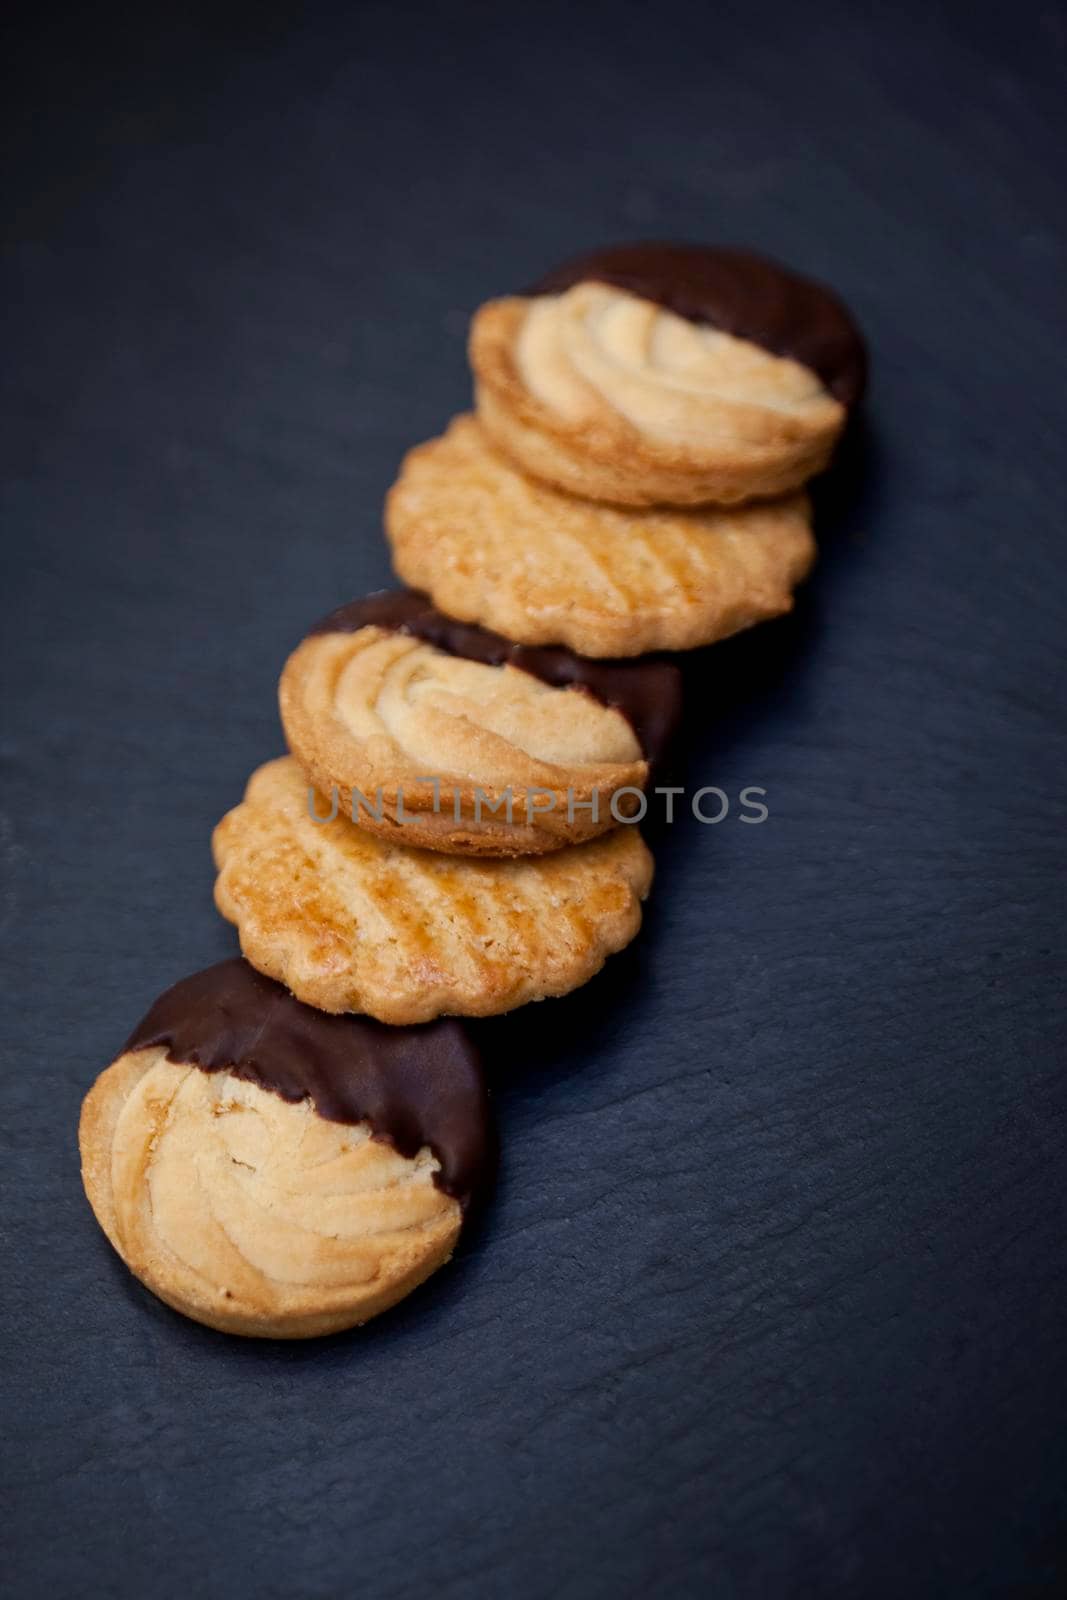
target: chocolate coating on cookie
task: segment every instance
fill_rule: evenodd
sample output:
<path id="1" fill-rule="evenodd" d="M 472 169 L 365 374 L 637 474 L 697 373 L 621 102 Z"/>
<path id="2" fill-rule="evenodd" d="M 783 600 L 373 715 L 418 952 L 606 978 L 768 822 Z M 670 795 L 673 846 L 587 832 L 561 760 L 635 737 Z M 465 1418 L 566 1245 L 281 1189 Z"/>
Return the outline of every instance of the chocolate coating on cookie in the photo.
<path id="1" fill-rule="evenodd" d="M 817 374 L 828 391 L 846 408 L 857 405 L 866 382 L 867 357 L 864 342 L 848 310 L 832 291 L 763 257 L 742 250 L 664 242 L 623 244 L 590 251 L 557 267 L 526 292 L 532 295 L 558 295 L 582 281 L 599 281 L 652 302 L 692 322 L 706 324 L 806 366 Z"/>
<path id="2" fill-rule="evenodd" d="M 677 730 L 681 712 L 681 672 L 672 662 L 647 657 L 639 661 L 611 661 L 581 657 L 565 647 L 520 645 L 478 625 L 462 623 L 438 611 L 424 594 L 409 589 L 378 592 L 339 608 L 309 630 L 309 636 L 353 632 L 371 626 L 412 635 L 449 654 L 491 666 L 511 665 L 557 688 L 578 688 L 624 716 L 632 727 L 647 761 L 658 768 Z"/>
<path id="3" fill-rule="evenodd" d="M 298 1001 L 282 985 L 260 974 L 242 958 L 233 958 L 180 981 L 158 999 L 126 1043 L 123 1053 L 164 1045 L 169 1059 L 210 1073 L 226 1071 L 294 1103 L 309 1097 L 320 1117 L 338 1123 L 369 1123 L 374 1135 L 410 1159 L 427 1146 L 441 1164 L 434 1183 L 464 1207 L 487 1187 L 495 1164 L 495 1140 L 479 1056 L 462 1025 L 452 1019 L 394 1028 L 365 1017 L 328 1015 Z"/>

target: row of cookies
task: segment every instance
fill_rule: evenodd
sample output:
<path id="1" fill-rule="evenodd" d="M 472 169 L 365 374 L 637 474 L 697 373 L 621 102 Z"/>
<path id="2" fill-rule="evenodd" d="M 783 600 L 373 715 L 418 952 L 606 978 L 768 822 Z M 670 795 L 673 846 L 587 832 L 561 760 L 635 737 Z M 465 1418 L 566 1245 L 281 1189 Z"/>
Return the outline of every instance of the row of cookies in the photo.
<path id="1" fill-rule="evenodd" d="M 414 596 L 380 595 L 344 608 L 314 630 L 287 662 L 279 689 L 283 723 L 294 752 L 255 771 L 243 799 L 214 830 L 217 906 L 238 927 L 244 956 L 184 980 L 161 997 L 87 1096 L 81 1122 L 84 1182 L 95 1213 L 115 1248 L 143 1283 L 175 1309 L 221 1330 L 263 1337 L 308 1337 L 362 1322 L 395 1303 L 449 1258 L 493 1171 L 495 1143 L 477 1047 L 453 1015 L 487 1015 L 576 988 L 636 935 L 653 861 L 636 828 L 578 825 L 588 842 L 562 842 L 533 805 L 529 742 L 499 734 L 502 713 L 539 720 L 543 738 L 580 746 L 622 739 L 628 760 L 597 765 L 608 820 L 618 778 L 646 779 L 635 733 L 619 711 L 568 685 L 581 665 L 570 651 L 539 652 L 540 675 L 512 663 L 508 643 L 475 628 L 444 638 L 445 620 Z M 604 693 L 621 698 L 650 747 L 660 748 L 677 716 L 678 670 L 669 664 L 625 665 L 620 679 L 607 664 L 588 663 Z M 447 787 L 448 772 L 465 761 L 486 780 L 507 778 L 531 814 L 509 839 L 506 818 L 489 815 L 473 856 L 454 853 L 470 829 L 453 803 L 471 799 L 470 786 Z M 436 794 L 446 808 L 438 814 L 419 803 Z M 380 798 L 353 810 L 353 796 Z M 485 855 L 501 837 L 503 856 Z"/>
<path id="2" fill-rule="evenodd" d="M 736 253 L 641 245 L 581 258 L 523 296 L 489 303 L 474 317 L 471 344 L 478 410 L 409 455 L 386 505 L 397 573 L 414 588 L 345 605 L 313 629 L 285 664 L 278 698 L 291 755 L 260 768 L 214 835 L 219 910 L 237 925 L 244 957 L 190 978 L 164 994 L 87 1097 L 81 1131 L 85 1186 L 103 1229 L 137 1276 L 167 1303 L 216 1328 L 263 1336 L 307 1336 L 362 1322 L 403 1296 L 447 1258 L 492 1173 L 494 1144 L 481 1065 L 458 1016 L 484 1016 L 578 987 L 636 934 L 653 862 L 631 819 L 679 716 L 680 674 L 673 662 L 638 655 L 708 643 L 786 609 L 815 552 L 802 482 L 825 464 L 863 383 L 863 347 L 838 301 L 781 269 Z"/>

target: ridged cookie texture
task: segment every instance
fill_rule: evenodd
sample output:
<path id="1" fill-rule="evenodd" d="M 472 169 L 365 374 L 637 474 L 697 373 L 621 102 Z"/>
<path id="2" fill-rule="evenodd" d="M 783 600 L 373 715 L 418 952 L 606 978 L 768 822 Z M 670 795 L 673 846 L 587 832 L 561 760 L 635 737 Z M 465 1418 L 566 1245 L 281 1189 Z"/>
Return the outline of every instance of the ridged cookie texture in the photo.
<path id="1" fill-rule="evenodd" d="M 331 1333 L 363 1322 L 392 1306 L 449 1259 L 459 1236 L 468 1197 L 462 1186 L 475 1168 L 491 1168 L 494 1148 L 481 1069 L 458 1024 L 437 1024 L 435 1030 L 381 1030 L 398 1037 L 379 1041 L 366 1021 L 310 1015 L 282 990 L 235 962 L 202 973 L 169 991 L 145 1020 L 195 990 L 194 1006 L 172 1031 L 144 1028 L 97 1080 L 84 1101 L 79 1132 L 85 1190 L 102 1229 L 133 1273 L 160 1299 L 189 1317 L 223 1331 L 259 1337 L 298 1338 Z M 428 1143 L 439 1133 L 450 1182 L 444 1185 L 442 1162 Z"/>
<path id="2" fill-rule="evenodd" d="M 286 985 L 299 999 L 328 1012 L 358 1011 L 392 1024 L 421 1022 L 444 1014 L 486 1016 L 577 988 L 636 935 L 653 871 L 651 856 L 634 826 L 625 825 L 595 840 L 538 857 L 493 861 L 451 856 L 380 839 L 313 794 L 296 760 L 285 757 L 262 766 L 249 781 L 245 800 L 220 821 L 212 840 L 219 874 L 214 895 L 221 914 L 237 925 L 243 953 L 256 968 Z M 328 821 L 314 821 L 311 806 Z"/>
<path id="3" fill-rule="evenodd" d="M 699 247 L 646 245 L 608 248 L 550 274 L 542 292 L 490 301 L 476 313 L 469 348 L 479 416 L 494 441 L 526 471 L 573 494 L 632 506 L 722 504 L 783 495 L 825 468 L 863 381 L 863 343 L 842 305 L 829 292 L 761 258 Z"/>
<path id="4" fill-rule="evenodd" d="M 455 419 L 443 436 L 410 450 L 386 502 L 386 527 L 397 573 L 406 583 L 428 592 L 442 610 L 528 644 L 562 643 L 586 657 L 629 657 L 656 650 L 683 650 L 711 643 L 791 610 L 794 590 L 811 569 L 816 552 L 808 500 L 804 495 L 731 509 L 629 511 L 566 495 L 524 475 L 490 444 L 477 418 L 466 414 Z"/>
<path id="5" fill-rule="evenodd" d="M 668 662 L 601 664 L 582 660 L 565 650 L 534 651 L 443 616 L 422 596 L 400 590 L 371 596 L 332 613 L 291 655 L 281 677 L 278 701 L 289 747 L 314 785 L 371 833 L 451 853 L 506 856 L 540 853 L 595 837 L 615 825 L 612 806 L 622 815 L 634 815 L 649 775 L 649 755 L 657 756 L 679 714 L 681 674 Z"/>

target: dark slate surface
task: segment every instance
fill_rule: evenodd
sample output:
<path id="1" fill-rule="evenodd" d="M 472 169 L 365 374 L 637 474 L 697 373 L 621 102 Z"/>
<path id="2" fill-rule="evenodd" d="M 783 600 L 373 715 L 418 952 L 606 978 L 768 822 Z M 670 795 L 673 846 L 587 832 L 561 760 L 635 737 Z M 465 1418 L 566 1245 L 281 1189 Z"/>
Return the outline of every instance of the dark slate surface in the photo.
<path id="1" fill-rule="evenodd" d="M 1051 5 L 792 5 L 698 7 L 309 9 L 300 20 L 219 6 L 178 21 L 149 6 L 116 23 L 40 8 L 14 27 L 7 217 L 5 766 L 6 1074 L 3 1093 L 8 1575 L 18 1596 L 539 1597 L 1049 1594 L 1064 1587 L 1064 1253 L 1062 904 L 1063 368 L 1057 345 L 1064 14 Z M 769 822 L 666 829 L 645 936 L 584 994 L 481 1029 L 494 1064 L 507 1165 L 494 1212 L 454 1266 L 404 1308 L 364 1333 L 301 1348 L 238 1343 L 180 1321 L 132 1283 L 97 1232 L 79 1189 L 74 1131 L 81 1094 L 162 986 L 234 948 L 211 906 L 208 832 L 256 763 L 280 748 L 273 693 L 282 656 L 310 620 L 389 575 L 378 509 L 401 454 L 467 402 L 463 328 L 472 307 L 593 241 L 662 234 L 748 242 L 829 279 L 852 301 L 872 337 L 876 374 L 861 474 L 824 507 L 825 561 L 794 620 L 692 664 L 689 781 L 769 789 Z"/>

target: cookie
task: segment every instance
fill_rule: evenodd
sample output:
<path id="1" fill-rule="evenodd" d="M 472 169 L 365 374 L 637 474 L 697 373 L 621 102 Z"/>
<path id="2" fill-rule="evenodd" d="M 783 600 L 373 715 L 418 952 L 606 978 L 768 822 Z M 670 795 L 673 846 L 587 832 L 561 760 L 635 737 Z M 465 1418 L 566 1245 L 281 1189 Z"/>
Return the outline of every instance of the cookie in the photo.
<path id="1" fill-rule="evenodd" d="M 652 875 L 652 860 L 634 825 L 623 826 L 595 840 L 542 856 L 495 862 L 451 856 L 384 840 L 353 823 L 313 792 L 293 757 L 269 762 L 252 775 L 245 798 L 216 828 L 212 844 L 219 873 L 214 897 L 221 914 L 237 925 L 244 954 L 259 970 L 285 983 L 296 997 L 327 1012 L 359 1011 L 391 1024 L 423 1022 L 443 1014 L 486 1016 L 579 987 L 636 935 Z"/>
<path id="2" fill-rule="evenodd" d="M 478 420 L 467 414 L 454 420 L 444 435 L 409 452 L 386 502 L 386 525 L 397 573 L 405 582 L 428 593 L 442 611 L 529 645 L 560 643 L 587 657 L 627 657 L 657 650 L 681 650 L 708 644 L 791 610 L 793 590 L 810 570 L 816 551 L 806 496 L 732 509 L 630 511 L 574 498 L 524 475 L 490 445 Z"/>
<path id="3" fill-rule="evenodd" d="M 668 661 L 605 663 L 582 658 L 565 649 L 538 649 L 517 645 L 487 630 L 455 622 L 413 591 L 381 592 L 342 608 L 320 623 L 289 658 L 280 680 L 279 701 L 287 741 L 310 781 L 363 827 L 381 836 L 452 853 L 502 855 L 539 853 L 594 837 L 615 825 L 612 804 L 620 815 L 633 815 L 649 777 L 650 761 L 659 760 L 680 713 L 680 672 Z"/>
<path id="4" fill-rule="evenodd" d="M 668 244 L 616 246 L 585 255 L 555 270 L 527 295 L 493 300 L 476 312 L 469 343 L 479 416 L 493 441 L 527 472 L 573 494 L 631 506 L 725 504 L 787 494 L 824 469 L 865 382 L 864 344 L 847 310 L 831 292 L 767 260 L 740 251 Z"/>
<path id="5" fill-rule="evenodd" d="M 301 1004 L 238 958 L 179 982 L 159 999 L 84 1100 L 79 1133 L 85 1190 L 101 1227 L 130 1270 L 160 1299 L 191 1318 L 223 1331 L 261 1337 L 298 1338 L 330 1333 L 362 1323 L 396 1303 L 450 1258 L 470 1204 L 486 1191 L 496 1151 L 478 1054 L 459 1023 L 441 1022 L 414 1029 L 388 1029 L 366 1019 L 327 1017 Z"/>

